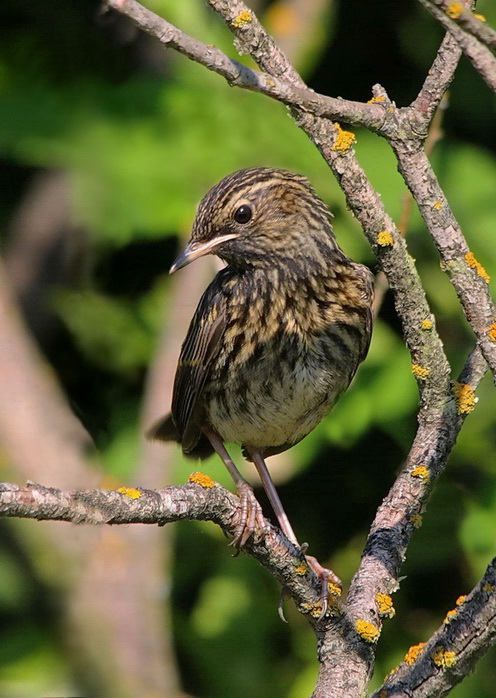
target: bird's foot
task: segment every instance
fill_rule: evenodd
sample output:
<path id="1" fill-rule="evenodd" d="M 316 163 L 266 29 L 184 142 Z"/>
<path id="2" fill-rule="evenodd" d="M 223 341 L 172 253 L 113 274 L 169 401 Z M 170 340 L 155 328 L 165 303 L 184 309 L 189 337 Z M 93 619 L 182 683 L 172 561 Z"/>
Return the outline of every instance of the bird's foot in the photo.
<path id="1" fill-rule="evenodd" d="M 250 537 L 253 536 L 255 541 L 261 540 L 270 530 L 270 526 L 263 514 L 262 509 L 255 496 L 252 487 L 246 482 L 241 482 L 237 488 L 237 493 L 240 500 L 240 505 L 238 511 L 238 519 L 236 524 L 233 541 L 229 544 L 239 549 L 244 546 Z"/>
<path id="2" fill-rule="evenodd" d="M 334 596 L 339 596 L 341 593 L 342 583 L 338 576 L 331 570 L 322 566 L 315 557 L 305 554 L 308 545 L 304 543 L 301 549 L 305 556 L 306 562 L 316 575 L 321 586 L 320 591 L 319 606 L 322 610 L 318 618 L 320 621 L 325 615 L 329 606 L 329 596 L 330 592 Z"/>

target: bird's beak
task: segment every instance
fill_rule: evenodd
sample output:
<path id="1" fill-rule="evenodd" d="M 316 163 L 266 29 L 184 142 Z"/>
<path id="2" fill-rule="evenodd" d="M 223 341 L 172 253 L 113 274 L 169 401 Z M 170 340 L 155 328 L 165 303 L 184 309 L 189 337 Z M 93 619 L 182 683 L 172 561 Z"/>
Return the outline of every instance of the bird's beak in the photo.
<path id="1" fill-rule="evenodd" d="M 184 267 L 195 260 L 210 253 L 214 252 L 217 247 L 224 242 L 238 237 L 238 233 L 231 233 L 220 236 L 218 236 L 206 242 L 199 242 L 192 240 L 188 243 L 186 247 L 176 259 L 170 268 L 169 273 L 170 274 L 174 273 L 175 271 Z"/>

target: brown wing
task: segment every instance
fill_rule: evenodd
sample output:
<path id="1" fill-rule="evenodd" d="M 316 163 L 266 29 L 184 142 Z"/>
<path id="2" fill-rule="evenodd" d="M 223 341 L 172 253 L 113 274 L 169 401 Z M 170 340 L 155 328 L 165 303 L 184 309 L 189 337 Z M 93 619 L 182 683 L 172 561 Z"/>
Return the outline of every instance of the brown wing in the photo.
<path id="1" fill-rule="evenodd" d="M 185 453 L 191 453 L 201 438 L 202 417 L 200 396 L 209 374 L 212 362 L 219 350 L 225 327 L 225 300 L 219 292 L 219 286 L 214 279 L 202 297 L 192 320 L 185 340 L 182 346 L 174 383 L 171 414 L 159 421 L 148 433 L 148 437 L 164 440 L 176 440 L 180 442 Z M 202 448 L 197 455 L 201 457 L 205 455 Z"/>

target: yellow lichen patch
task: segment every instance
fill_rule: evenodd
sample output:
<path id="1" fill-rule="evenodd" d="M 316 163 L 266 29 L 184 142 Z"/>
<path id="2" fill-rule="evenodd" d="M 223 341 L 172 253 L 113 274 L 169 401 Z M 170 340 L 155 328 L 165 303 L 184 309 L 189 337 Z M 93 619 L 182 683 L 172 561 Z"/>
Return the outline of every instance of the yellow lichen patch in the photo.
<path id="1" fill-rule="evenodd" d="M 334 143 L 331 149 L 342 153 L 346 153 L 352 146 L 356 141 L 356 136 L 351 132 L 342 129 L 339 123 L 335 122 L 334 125 L 337 131 L 337 135 Z"/>
<path id="2" fill-rule="evenodd" d="M 464 8 L 462 2 L 453 2 L 446 8 L 446 13 L 450 18 L 455 19 L 461 16 Z"/>
<path id="3" fill-rule="evenodd" d="M 375 96 L 369 100 L 368 100 L 367 104 L 373 104 L 382 102 L 386 100 L 387 99 L 383 96 L 380 95 L 376 96 Z"/>
<path id="4" fill-rule="evenodd" d="M 395 608 L 394 610 L 392 599 L 389 595 L 381 593 L 377 593 L 375 598 L 378 610 L 380 616 L 390 618 L 394 617 L 395 613 Z"/>
<path id="5" fill-rule="evenodd" d="M 426 380 L 430 373 L 429 369 L 423 367 L 417 364 L 412 364 L 412 372 L 415 377 L 419 380 L 424 381 L 422 380 Z"/>
<path id="6" fill-rule="evenodd" d="M 426 644 L 425 641 L 417 644 L 410 647 L 407 652 L 404 658 L 404 662 L 408 665 L 411 666 L 418 658 Z"/>
<path id="7" fill-rule="evenodd" d="M 242 11 L 238 16 L 234 18 L 231 23 L 234 28 L 239 28 L 248 24 L 252 22 L 252 13 L 249 11 Z"/>
<path id="8" fill-rule="evenodd" d="M 300 562 L 297 563 L 299 564 L 295 564 L 295 572 L 298 576 L 302 576 L 306 575 L 309 571 L 309 567 L 307 563 L 304 561 Z"/>
<path id="9" fill-rule="evenodd" d="M 388 110 L 389 113 L 394 113 L 395 109 L 394 106 L 390 106 Z"/>
<path id="10" fill-rule="evenodd" d="M 440 210 L 441 209 L 443 205 L 443 201 L 439 200 L 433 204 L 433 208 L 436 210 Z"/>
<path id="11" fill-rule="evenodd" d="M 422 523 L 422 516 L 418 514 L 417 514 L 410 516 L 410 521 L 414 527 L 415 529 L 419 529 L 421 527 Z"/>
<path id="12" fill-rule="evenodd" d="M 485 16 L 479 13 L 474 13 L 474 17 L 478 19 L 482 22 L 487 22 L 487 20 Z"/>
<path id="13" fill-rule="evenodd" d="M 378 639 L 380 634 L 380 630 L 374 625 L 363 619 L 358 619 L 355 624 L 355 628 L 358 635 L 364 640 L 369 643 L 376 643 Z"/>
<path id="14" fill-rule="evenodd" d="M 384 682 L 388 681 L 398 670 L 399 669 L 399 665 L 394 667 L 393 667 L 384 678 Z"/>
<path id="15" fill-rule="evenodd" d="M 485 592 L 490 594 L 494 592 L 495 588 L 493 584 L 492 586 L 491 584 L 486 582 L 481 589 Z"/>
<path id="16" fill-rule="evenodd" d="M 142 492 L 134 488 L 126 487 L 121 487 L 117 489 L 118 492 L 132 499 L 137 499 L 141 497 L 142 496 Z"/>
<path id="17" fill-rule="evenodd" d="M 456 606 L 458 606 L 462 605 L 467 598 L 467 595 L 460 595 L 457 599 L 455 603 L 456 603 Z"/>
<path id="18" fill-rule="evenodd" d="M 431 330 L 433 327 L 433 321 L 429 319 L 426 319 L 422 321 L 422 326 L 421 324 L 422 330 Z"/>
<path id="19" fill-rule="evenodd" d="M 329 580 L 328 582 L 328 586 L 329 592 L 332 596 L 336 597 L 340 597 L 342 593 L 342 588 L 336 584 Z"/>
<path id="20" fill-rule="evenodd" d="M 477 399 L 473 389 L 467 384 L 455 382 L 453 388 L 453 393 L 456 399 L 457 409 L 459 414 L 467 414 L 473 411 L 477 402 Z"/>
<path id="21" fill-rule="evenodd" d="M 448 624 L 456 617 L 458 613 L 458 609 L 453 609 L 449 611 L 448 611 L 443 621 L 444 624 Z"/>
<path id="22" fill-rule="evenodd" d="M 411 476 L 417 478 L 422 479 L 426 481 L 429 480 L 430 476 L 428 470 L 425 466 L 418 466 L 411 472 Z"/>
<path id="23" fill-rule="evenodd" d="M 465 259 L 467 263 L 471 268 L 475 269 L 478 275 L 484 279 L 486 283 L 490 283 L 490 276 L 482 265 L 477 260 L 472 252 L 465 253 Z"/>
<path id="24" fill-rule="evenodd" d="M 199 472 L 193 472 L 188 478 L 188 482 L 199 485 L 205 488 L 214 488 L 215 484 L 214 480 L 207 475 L 203 473 Z"/>
<path id="25" fill-rule="evenodd" d="M 489 327 L 488 334 L 490 341 L 495 342 L 496 342 L 496 321 Z"/>
<path id="26" fill-rule="evenodd" d="M 388 246 L 392 246 L 394 242 L 393 238 L 390 232 L 388 231 L 381 231 L 377 236 L 377 244 L 380 246 L 384 247 Z"/>
<path id="27" fill-rule="evenodd" d="M 444 668 L 448 668 L 454 665 L 456 661 L 456 657 L 455 652 L 445 650 L 442 646 L 438 646 L 431 656 L 433 661 L 435 665 Z"/>
<path id="28" fill-rule="evenodd" d="M 320 618 L 322 615 L 322 611 L 323 609 L 321 603 L 314 604 L 306 603 L 300 604 L 300 608 L 303 613 L 309 613 L 312 617 L 316 618 Z"/>

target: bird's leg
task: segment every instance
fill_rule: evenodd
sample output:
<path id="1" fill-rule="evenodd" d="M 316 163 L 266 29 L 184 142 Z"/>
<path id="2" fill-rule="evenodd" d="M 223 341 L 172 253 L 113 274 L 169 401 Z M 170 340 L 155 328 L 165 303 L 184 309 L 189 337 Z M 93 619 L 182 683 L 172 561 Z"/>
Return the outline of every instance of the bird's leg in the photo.
<path id="1" fill-rule="evenodd" d="M 261 454 L 258 450 L 248 447 L 245 448 L 253 460 L 263 484 L 264 488 L 278 520 L 280 527 L 286 536 L 298 549 L 302 551 L 309 566 L 315 573 L 321 584 L 321 595 L 320 600 L 322 608 L 321 618 L 325 615 L 328 605 L 329 581 L 341 588 L 341 582 L 337 576 L 330 570 L 322 566 L 315 557 L 305 554 L 307 546 L 306 544 L 300 545 L 295 535 L 290 523 L 264 460 Z"/>
<path id="2" fill-rule="evenodd" d="M 219 435 L 213 430 L 208 427 L 204 427 L 203 431 L 209 440 L 213 447 L 224 463 L 235 484 L 241 507 L 241 514 L 235 529 L 235 533 L 231 545 L 239 548 L 245 545 L 252 534 L 257 539 L 261 538 L 269 532 L 269 525 L 263 514 L 262 508 L 256 499 L 252 488 L 249 483 L 245 480 L 235 465 L 228 453 Z"/>

